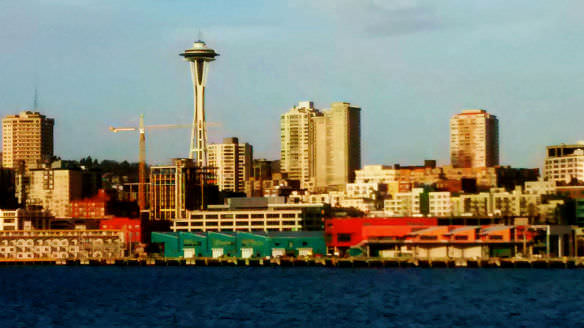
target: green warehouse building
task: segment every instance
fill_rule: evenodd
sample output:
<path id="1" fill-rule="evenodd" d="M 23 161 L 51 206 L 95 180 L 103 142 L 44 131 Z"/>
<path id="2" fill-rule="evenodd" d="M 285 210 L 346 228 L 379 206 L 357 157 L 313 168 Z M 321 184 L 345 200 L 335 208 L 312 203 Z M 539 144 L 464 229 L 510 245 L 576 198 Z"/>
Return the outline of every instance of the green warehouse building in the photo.
<path id="1" fill-rule="evenodd" d="M 326 246 L 323 233 L 319 231 L 305 231 L 303 232 L 270 232 L 266 233 L 234 232 L 213 232 L 199 233 L 177 232 L 153 232 L 151 236 L 152 243 L 159 245 L 160 255 L 168 258 L 217 257 L 258 258 L 286 256 L 305 256 L 326 255 Z"/>

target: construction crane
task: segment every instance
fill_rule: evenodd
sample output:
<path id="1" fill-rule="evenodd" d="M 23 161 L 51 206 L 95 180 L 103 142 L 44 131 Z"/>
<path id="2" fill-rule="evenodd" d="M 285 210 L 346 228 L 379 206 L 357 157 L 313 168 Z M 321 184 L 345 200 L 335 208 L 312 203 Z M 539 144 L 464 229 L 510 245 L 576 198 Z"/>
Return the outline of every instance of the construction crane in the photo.
<path id="1" fill-rule="evenodd" d="M 143 114 L 140 114 L 139 123 L 139 127 L 109 127 L 109 130 L 115 133 L 122 132 L 128 132 L 139 131 L 139 172 L 138 195 L 138 203 L 140 211 L 146 209 L 146 194 L 145 190 L 146 178 L 146 169 L 145 156 L 146 152 L 145 137 L 145 130 L 158 129 L 185 128 L 192 128 L 192 124 L 176 124 L 144 125 L 144 119 Z M 220 126 L 220 124 L 212 123 L 207 123 L 208 126 Z"/>
<path id="2" fill-rule="evenodd" d="M 139 172 L 138 195 L 138 204 L 141 212 L 146 208 L 146 195 L 145 188 L 146 172 L 145 155 L 146 151 L 145 140 L 145 133 L 146 129 L 184 128 L 190 128 L 192 125 L 184 124 L 173 124 L 151 125 L 145 126 L 143 114 L 140 114 L 139 125 L 138 127 L 109 127 L 110 131 L 116 133 L 120 132 L 139 131 Z"/>

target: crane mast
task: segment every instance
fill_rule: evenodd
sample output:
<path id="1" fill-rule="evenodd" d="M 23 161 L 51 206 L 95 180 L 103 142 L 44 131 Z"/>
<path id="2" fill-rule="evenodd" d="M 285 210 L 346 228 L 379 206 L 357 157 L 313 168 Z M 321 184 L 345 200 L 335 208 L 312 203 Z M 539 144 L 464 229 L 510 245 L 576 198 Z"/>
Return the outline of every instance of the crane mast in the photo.
<path id="1" fill-rule="evenodd" d="M 185 124 L 168 124 L 148 125 L 144 125 L 144 115 L 140 113 L 139 123 L 139 127 L 109 127 L 109 130 L 115 133 L 122 132 L 131 132 L 138 131 L 139 135 L 139 172 L 138 195 L 138 203 L 140 211 L 145 210 L 146 208 L 146 146 L 145 141 L 146 137 L 145 134 L 146 130 L 157 129 L 186 128 L 191 128 L 193 125 Z M 206 124 L 213 127 L 222 125 L 221 124 L 211 122 Z"/>
<path id="2" fill-rule="evenodd" d="M 141 114 L 139 124 L 139 174 L 138 197 L 138 203 L 140 211 L 146 209 L 146 196 L 145 185 L 146 181 L 145 154 L 146 150 L 145 141 L 145 130 L 144 123 L 143 114 Z"/>

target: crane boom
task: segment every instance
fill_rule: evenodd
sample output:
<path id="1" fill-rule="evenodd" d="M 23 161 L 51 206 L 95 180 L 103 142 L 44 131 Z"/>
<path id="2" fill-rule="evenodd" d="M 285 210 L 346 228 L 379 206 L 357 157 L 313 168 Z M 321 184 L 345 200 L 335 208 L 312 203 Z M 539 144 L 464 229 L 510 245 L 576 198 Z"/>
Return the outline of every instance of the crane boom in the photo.
<path id="1" fill-rule="evenodd" d="M 131 127 L 125 127 L 119 128 L 111 127 L 110 125 L 109 130 L 115 133 L 123 131 L 135 131 L 138 129 Z"/>
<path id="2" fill-rule="evenodd" d="M 176 128 L 190 128 L 191 126 L 192 125 L 182 124 L 162 124 L 158 125 L 152 125 L 144 126 L 145 129 L 157 129 Z"/>
<path id="3" fill-rule="evenodd" d="M 193 127 L 189 124 L 161 124 L 157 125 L 147 125 L 142 127 L 147 130 L 154 129 L 161 129 L 184 128 L 189 128 Z M 119 132 L 132 131 L 138 131 L 140 127 L 115 127 L 109 126 L 109 130 L 115 133 Z M 209 127 L 215 127 L 222 126 L 218 123 L 212 122 L 208 122 L 205 124 Z"/>
<path id="4" fill-rule="evenodd" d="M 145 154 L 146 150 L 145 141 L 145 131 L 153 129 L 161 129 L 184 128 L 191 128 L 193 125 L 185 124 L 170 124 L 148 125 L 144 126 L 143 114 L 140 114 L 139 127 L 114 127 L 110 126 L 109 130 L 115 133 L 122 132 L 128 132 L 139 131 L 139 173 L 138 196 L 138 203 L 141 211 L 146 208 L 146 192 L 145 188 L 146 180 L 146 173 Z M 219 123 L 207 122 L 206 126 L 221 126 Z"/>

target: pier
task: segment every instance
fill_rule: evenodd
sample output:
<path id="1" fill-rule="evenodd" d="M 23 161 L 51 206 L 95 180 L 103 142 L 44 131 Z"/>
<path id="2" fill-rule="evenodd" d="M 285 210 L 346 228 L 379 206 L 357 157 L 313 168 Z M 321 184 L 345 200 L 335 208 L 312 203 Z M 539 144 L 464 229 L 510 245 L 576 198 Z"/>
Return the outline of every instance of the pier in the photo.
<path id="1" fill-rule="evenodd" d="M 508 268 L 578 269 L 584 268 L 584 258 L 539 258 L 535 259 L 517 258 L 461 259 L 446 258 L 442 259 L 389 258 L 353 257 L 346 258 L 330 257 L 307 257 L 247 258 L 223 257 L 219 258 L 196 257 L 194 258 L 135 258 L 78 260 L 80 259 L 0 259 L 0 266 L 29 265 L 95 266 L 181 266 L 200 267 L 221 266 L 244 267 L 316 267 L 339 268 L 466 268 Z"/>

